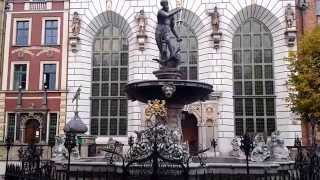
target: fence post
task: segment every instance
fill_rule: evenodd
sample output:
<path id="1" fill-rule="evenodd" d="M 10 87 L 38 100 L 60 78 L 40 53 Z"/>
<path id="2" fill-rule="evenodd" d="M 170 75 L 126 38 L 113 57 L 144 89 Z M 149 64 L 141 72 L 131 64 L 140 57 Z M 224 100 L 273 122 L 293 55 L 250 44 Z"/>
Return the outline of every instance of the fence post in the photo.
<path id="1" fill-rule="evenodd" d="M 9 154 L 13 141 L 13 139 L 9 136 L 8 136 L 5 141 L 6 141 L 6 148 L 7 152 L 6 157 L 6 168 L 8 165 L 9 158 Z"/>
<path id="2" fill-rule="evenodd" d="M 246 161 L 247 173 L 249 176 L 249 157 L 251 152 L 253 148 L 253 141 L 249 134 L 246 132 L 241 138 L 241 144 L 240 148 L 244 151 L 246 157 Z"/>

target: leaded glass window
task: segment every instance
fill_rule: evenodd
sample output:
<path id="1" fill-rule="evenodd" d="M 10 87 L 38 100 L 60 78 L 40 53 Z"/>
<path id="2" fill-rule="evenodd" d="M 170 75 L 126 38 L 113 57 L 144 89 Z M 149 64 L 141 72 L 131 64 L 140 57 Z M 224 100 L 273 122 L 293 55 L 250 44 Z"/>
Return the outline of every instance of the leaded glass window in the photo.
<path id="1" fill-rule="evenodd" d="M 7 125 L 8 123 L 7 128 L 7 137 L 9 137 L 13 139 L 14 139 L 15 131 L 16 118 L 16 114 L 14 113 L 8 113 L 7 122 L 8 122 Z"/>
<path id="2" fill-rule="evenodd" d="M 55 140 L 55 139 L 57 128 L 58 114 L 56 113 L 50 113 L 49 116 L 49 142 L 54 142 Z"/>
<path id="3" fill-rule="evenodd" d="M 97 35 L 93 47 L 92 67 L 91 106 L 91 134 L 94 135 L 119 136 L 127 134 L 127 99 L 124 92 L 124 88 L 128 80 L 128 40 L 125 34 L 121 32 L 121 30 L 115 26 L 110 25 L 102 29 Z"/>
<path id="4" fill-rule="evenodd" d="M 263 133 L 270 135 L 275 129 L 275 103 L 274 86 L 273 63 L 273 45 L 271 33 L 265 25 L 255 19 L 251 18 L 239 27 L 234 36 L 233 41 L 233 71 L 234 103 L 235 127 L 235 134 L 239 136 L 243 135 L 246 131 L 250 133 Z"/>
<path id="5" fill-rule="evenodd" d="M 182 64 L 180 64 L 179 68 L 182 72 L 182 79 L 189 80 L 197 80 L 198 78 L 198 43 L 195 34 L 192 30 L 189 25 L 185 24 L 180 24 L 182 25 L 176 25 L 175 29 L 182 39 L 183 41 L 179 44 L 176 46 L 181 48 L 181 52 Z M 172 34 L 172 42 L 177 43 L 175 38 Z"/>

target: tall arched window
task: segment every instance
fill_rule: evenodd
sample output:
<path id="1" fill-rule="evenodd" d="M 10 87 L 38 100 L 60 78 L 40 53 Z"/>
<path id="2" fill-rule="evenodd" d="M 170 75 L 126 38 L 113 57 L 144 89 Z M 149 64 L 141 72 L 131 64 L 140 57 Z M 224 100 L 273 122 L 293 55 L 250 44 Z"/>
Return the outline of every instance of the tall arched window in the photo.
<path id="1" fill-rule="evenodd" d="M 275 129 L 275 103 L 273 65 L 273 45 L 271 32 L 268 29 L 264 24 L 252 18 L 251 18 L 240 26 L 233 37 L 233 69 L 234 103 L 235 125 L 235 132 L 238 136 L 243 135 L 246 131 L 250 133 L 263 133 L 270 135 Z"/>
<path id="2" fill-rule="evenodd" d="M 91 135 L 109 135 L 111 136 L 126 135 L 127 131 L 127 99 L 123 91 L 128 79 L 128 40 L 125 34 L 121 32 L 121 30 L 111 24 L 110 25 L 100 30 L 100 32 L 96 35 L 93 47 L 92 70 L 91 103 Z"/>
<path id="3" fill-rule="evenodd" d="M 198 78 L 198 45 L 197 40 L 195 34 L 190 27 L 190 26 L 184 23 L 185 24 L 180 25 L 176 25 L 175 29 L 182 39 L 183 41 L 179 44 L 176 46 L 179 47 L 180 45 L 181 50 L 181 54 L 182 64 L 180 64 L 179 68 L 182 72 L 183 74 L 182 79 L 189 80 L 197 80 Z M 172 34 L 172 38 L 175 43 L 176 43 L 175 39 Z"/>

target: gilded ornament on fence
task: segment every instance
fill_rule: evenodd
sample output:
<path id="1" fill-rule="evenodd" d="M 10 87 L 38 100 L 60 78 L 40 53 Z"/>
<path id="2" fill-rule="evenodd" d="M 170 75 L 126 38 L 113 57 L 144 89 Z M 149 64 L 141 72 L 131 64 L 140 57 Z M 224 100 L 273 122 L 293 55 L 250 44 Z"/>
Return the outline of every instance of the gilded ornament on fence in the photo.
<path id="1" fill-rule="evenodd" d="M 160 100 L 162 101 L 155 99 L 157 100 L 148 101 L 148 104 L 145 110 L 145 114 L 146 120 L 150 120 L 153 116 L 158 117 L 163 117 L 163 118 L 167 116 L 167 110 L 165 106 L 165 104 L 166 104 L 164 100 Z"/>

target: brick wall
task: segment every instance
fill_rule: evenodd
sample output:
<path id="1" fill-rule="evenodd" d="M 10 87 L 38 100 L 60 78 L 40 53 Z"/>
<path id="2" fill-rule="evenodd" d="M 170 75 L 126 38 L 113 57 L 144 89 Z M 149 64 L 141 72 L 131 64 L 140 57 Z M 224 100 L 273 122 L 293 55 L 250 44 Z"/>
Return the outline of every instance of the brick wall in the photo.
<path id="1" fill-rule="evenodd" d="M 308 0 L 308 8 L 304 10 L 303 10 L 297 6 L 296 9 L 296 17 L 298 36 L 298 41 L 302 38 L 303 34 L 314 29 L 317 26 L 318 22 L 316 11 L 316 1 L 318 0 Z M 310 125 L 308 125 L 308 123 L 303 122 L 302 125 L 302 133 L 303 143 L 306 144 L 310 144 L 311 142 L 311 133 L 312 133 Z M 299 47 L 299 42 L 298 44 L 298 49 Z M 297 3 L 298 5 L 298 0 Z"/>

